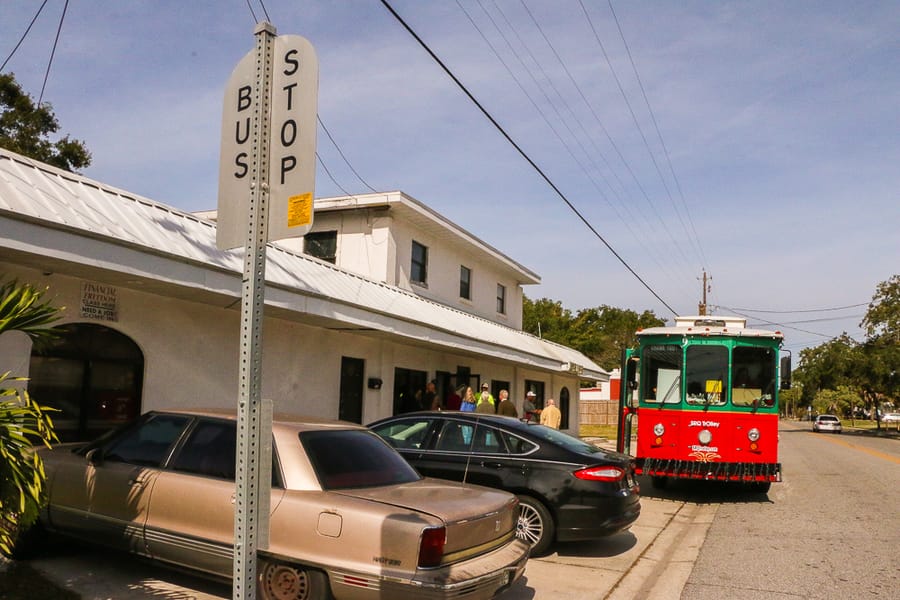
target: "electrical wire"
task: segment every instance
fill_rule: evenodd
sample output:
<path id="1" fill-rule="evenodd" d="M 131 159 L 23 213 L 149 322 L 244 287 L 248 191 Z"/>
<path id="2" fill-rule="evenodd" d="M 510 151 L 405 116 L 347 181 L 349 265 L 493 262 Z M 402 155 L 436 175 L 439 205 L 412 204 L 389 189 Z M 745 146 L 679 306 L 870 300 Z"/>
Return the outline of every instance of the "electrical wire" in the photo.
<path id="1" fill-rule="evenodd" d="M 566 74 L 569 80 L 590 112 L 617 156 L 651 210 L 652 214 L 656 216 L 662 231 L 667 235 L 673 246 L 677 248 L 678 252 L 687 264 L 687 258 L 678 242 L 666 226 L 659 211 L 652 200 L 629 162 L 626 158 L 583 91 L 557 50 L 546 34 L 538 21 L 523 0 L 519 0 L 532 22 Z M 604 54 L 606 53 L 595 31 L 595 36 Z M 645 221 L 650 225 L 650 219 L 642 214 Z M 607 163 L 608 168 L 616 175 L 615 170 Z M 615 175 L 620 184 L 625 189 L 624 183 Z M 607 63 L 612 71 L 611 63 L 607 56 Z"/>
<path id="2" fill-rule="evenodd" d="M 380 0 L 385 7 L 456 84 L 513 147 L 530 165 L 583 223 L 607 248 L 624 267 L 658 300 L 674 315 L 678 314 L 629 264 L 575 207 L 563 193 L 544 172 L 516 142 L 441 60 L 393 8 L 387 0 Z"/>
<path id="3" fill-rule="evenodd" d="M 506 44 L 510 52 L 518 61 L 522 69 L 531 77 L 532 89 L 538 90 L 579 147 L 587 160 L 606 185 L 614 198 L 628 216 L 623 216 L 618 205 L 614 204 L 576 154 L 526 88 L 503 59 L 497 50 L 461 3 L 457 0 L 457 4 L 534 107 L 591 183 L 596 191 L 634 238 L 639 236 L 631 225 L 642 220 L 649 222 L 639 203 L 626 202 L 604 175 L 594 157 L 599 156 L 624 191 L 625 187 L 617 173 L 576 114 L 532 50 L 513 25 L 501 6 L 494 1 L 495 8 L 543 77 L 547 84 L 542 84 L 527 66 L 504 32 L 479 0 L 478 3 Z M 523 6 L 528 13 L 532 22 L 542 35 L 545 42 L 569 76 L 569 80 L 578 91 L 590 111 L 591 106 L 562 59 L 523 2 Z M 670 256 L 659 253 L 655 247 L 649 247 L 645 255 L 659 267 L 659 271 L 670 278 L 679 287 L 685 277 L 676 277 L 671 269 L 663 267 L 662 261 Z M 593 152 L 588 150 L 570 126 L 546 91 L 547 86 L 553 91 L 581 132 L 593 148 Z M 614 145 L 598 116 L 594 114 L 597 123 Z M 632 205 L 641 213 L 639 220 L 632 211 Z"/>
<path id="4" fill-rule="evenodd" d="M 37 103 L 37 107 L 40 107 L 51 67 L 54 57 L 67 9 L 69 0 L 66 0 L 64 6 L 57 30 L 50 57 L 44 77 L 39 98 Z"/>
<path id="5" fill-rule="evenodd" d="M 251 0 L 246 0 L 246 3 L 249 10 L 254 21 L 258 25 L 259 21 L 251 4 Z"/>
<path id="6" fill-rule="evenodd" d="M 261 7 L 266 18 L 266 21 L 271 22 L 267 9 L 263 0 L 259 0 L 259 3 Z"/>
<path id="7" fill-rule="evenodd" d="M 317 119 L 321 127 L 340 155 L 341 157 L 353 173 L 367 188 L 373 192 L 377 193 L 378 191 L 366 182 L 355 169 L 332 136 L 319 115 L 317 113 Z"/>
<path id="8" fill-rule="evenodd" d="M 327 167 L 318 152 L 316 152 L 315 156 L 321 166 L 329 178 L 334 184 L 337 187 L 348 197 L 355 197 L 351 193 L 347 191 L 344 187 L 339 184 L 331 172 Z"/>
<path id="9" fill-rule="evenodd" d="M 667 148 L 653 110 L 651 106 L 631 52 L 611 0 L 607 0 L 609 7 L 627 55 L 647 109 L 661 145 L 668 166 L 693 234 L 691 240 L 695 242 L 701 260 L 704 267 L 709 266 L 703 249 L 700 236 L 697 231 L 689 209 L 678 177 L 675 171 Z"/>
<path id="10" fill-rule="evenodd" d="M 580 4 L 598 45 L 620 93 L 627 107 L 633 122 L 642 140 L 643 144 L 658 175 L 665 191 L 683 228 L 687 231 L 685 223 L 672 197 L 669 187 L 646 137 L 619 78 L 597 30 L 583 3 L 579 0 Z M 687 258 L 678 242 L 672 234 L 667 230 L 670 238 L 684 260 L 688 262 Z M 665 225 L 659 212 L 656 208 L 655 204 L 645 192 L 645 197 L 665 229 Z"/>
<path id="11" fill-rule="evenodd" d="M 16 45 L 4 61 L 0 67 L 0 73 L 4 69 L 9 61 L 10 61 L 25 39 L 47 3 L 48 0 L 44 0 Z"/>
<path id="12" fill-rule="evenodd" d="M 811 309 L 774 310 L 768 309 L 738 308 L 732 308 L 724 306 L 716 308 L 724 308 L 728 310 L 752 312 L 755 313 L 768 313 L 787 314 L 804 313 L 827 312 L 857 308 L 864 306 L 868 306 L 869 302 L 865 302 L 846 306 Z"/>

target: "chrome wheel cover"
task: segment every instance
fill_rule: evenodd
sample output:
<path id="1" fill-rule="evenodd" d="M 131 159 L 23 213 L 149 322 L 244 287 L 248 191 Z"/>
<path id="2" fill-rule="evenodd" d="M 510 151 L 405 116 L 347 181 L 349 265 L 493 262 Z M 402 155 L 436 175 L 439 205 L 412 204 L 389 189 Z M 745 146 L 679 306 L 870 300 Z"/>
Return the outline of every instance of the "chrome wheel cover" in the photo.
<path id="1" fill-rule="evenodd" d="M 310 585 L 309 578 L 305 570 L 301 570 L 290 566 L 268 563 L 264 563 L 260 577 L 260 591 L 264 600 L 305 600 L 309 598 L 310 592 Z"/>
<path id="2" fill-rule="evenodd" d="M 543 535 L 544 531 L 544 525 L 541 516 L 533 506 L 523 503 L 521 503 L 516 528 L 516 536 L 521 540 L 533 546 L 539 542 Z"/>

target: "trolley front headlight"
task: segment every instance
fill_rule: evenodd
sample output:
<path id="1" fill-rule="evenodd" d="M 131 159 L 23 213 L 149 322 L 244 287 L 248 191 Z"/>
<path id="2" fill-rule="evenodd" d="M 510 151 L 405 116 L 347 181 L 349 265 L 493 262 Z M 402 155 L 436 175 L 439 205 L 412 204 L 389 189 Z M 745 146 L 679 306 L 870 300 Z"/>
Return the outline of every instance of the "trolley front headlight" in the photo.
<path id="1" fill-rule="evenodd" d="M 653 432 L 655 436 L 654 443 L 655 446 L 660 446 L 664 443 L 662 437 L 665 432 L 665 428 L 662 423 L 656 423 L 653 428 Z"/>
<path id="2" fill-rule="evenodd" d="M 760 436 L 760 431 L 756 428 L 754 427 L 749 430 L 747 436 L 748 434 L 748 438 L 751 442 L 755 442 L 759 440 Z"/>

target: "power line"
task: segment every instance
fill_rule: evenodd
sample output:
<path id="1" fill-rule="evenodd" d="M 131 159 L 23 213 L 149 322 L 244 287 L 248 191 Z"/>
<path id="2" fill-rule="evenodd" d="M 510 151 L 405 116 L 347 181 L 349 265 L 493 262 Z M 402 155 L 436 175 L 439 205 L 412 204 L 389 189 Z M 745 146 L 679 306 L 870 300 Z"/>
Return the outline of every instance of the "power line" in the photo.
<path id="1" fill-rule="evenodd" d="M 668 197 L 683 228 L 687 233 L 687 228 L 679 210 L 673 199 L 667 183 L 663 175 L 655 156 L 643 131 L 620 80 L 616 72 L 598 32 L 583 3 L 578 0 L 590 26 L 591 30 L 607 64 L 619 91 L 627 107 L 633 122 L 637 130 Z M 687 258 L 676 239 L 670 232 L 670 238 L 687 263 Z M 648 201 L 662 223 L 662 217 L 652 200 L 647 196 Z"/>
<path id="2" fill-rule="evenodd" d="M 8 56 L 0 66 L 0 73 L 5 68 L 27 36 L 38 17 L 40 15 L 48 0 L 44 0 L 18 42 Z"/>
<path id="3" fill-rule="evenodd" d="M 787 314 L 805 313 L 826 312 L 836 311 L 862 307 L 863 306 L 868 306 L 869 302 L 867 302 L 843 306 L 823 308 L 811 309 L 774 310 L 770 309 L 738 308 L 732 308 L 725 306 L 721 306 L 716 308 L 724 308 L 728 310 L 758 313 Z"/>
<path id="4" fill-rule="evenodd" d="M 512 138 L 505 130 L 429 47 L 402 18 L 393 8 L 387 0 L 380 1 L 399 22 L 479 109 L 482 113 L 529 164 L 546 182 L 571 210 L 608 249 L 627 270 L 659 301 L 674 314 L 678 313 L 662 299 L 657 292 L 650 287 L 623 258 L 574 206 L 562 192 L 529 156 Z"/>
<path id="5" fill-rule="evenodd" d="M 377 190 L 367 183 L 359 174 L 352 165 L 344 154 L 340 147 L 334 139 L 319 115 L 317 113 L 317 119 L 321 127 L 344 161 L 356 177 L 370 190 L 377 193 Z M 334 181 L 333 177 L 331 181 Z M 320 158 L 320 163 L 322 162 Z M 337 182 L 335 182 L 336 186 Z"/>
<path id="6" fill-rule="evenodd" d="M 69 0 L 66 0 L 64 6 L 60 19 L 47 67 L 44 77 L 39 98 L 37 104 L 38 107 L 40 107 L 51 67 L 55 54 L 65 16 L 67 11 Z"/>
<path id="7" fill-rule="evenodd" d="M 631 224 L 639 221 L 631 212 L 629 203 L 623 201 L 615 189 L 603 175 L 592 155 L 576 135 L 544 88 L 551 87 L 571 117 L 594 148 L 594 153 L 602 158 L 609 170 L 615 174 L 606 157 L 588 133 L 586 129 L 533 52 L 519 34 L 500 6 L 495 2 L 495 7 L 522 47 L 534 63 L 548 85 L 541 85 L 538 79 L 526 65 L 519 52 L 515 50 L 507 37 L 485 8 L 481 7 L 504 41 L 507 47 L 534 84 L 533 89 L 539 90 L 547 103 L 591 164 L 617 200 L 628 213 L 628 218 L 622 215 L 618 208 L 605 193 L 595 178 L 553 124 L 545 112 L 532 97 L 527 88 L 513 72 L 497 50 L 461 3 L 457 0 L 458 5 L 527 98 L 538 113 L 591 183 L 593 187 L 631 234 L 633 238 L 639 237 Z M 664 268 L 655 255 L 655 248 L 646 254 L 660 269 L 663 274 L 670 275 L 670 270 Z"/>
<path id="8" fill-rule="evenodd" d="M 320 155 L 319 155 L 317 151 L 315 155 L 319 163 L 329 178 L 346 196 L 353 197 L 353 195 L 345 189 L 339 184 L 325 164 Z"/>
<path id="9" fill-rule="evenodd" d="M 607 1 L 624 47 L 649 114 L 662 148 L 667 163 L 693 234 L 692 240 L 694 240 L 699 251 L 699 256 L 705 266 L 709 266 L 704 252 L 700 237 L 697 232 L 682 190 L 679 179 L 676 174 L 667 148 L 653 110 L 651 106 L 631 52 L 618 18 L 610 0 Z"/>
<path id="10" fill-rule="evenodd" d="M 687 265 L 687 259 L 678 242 L 672 234 L 671 229 L 666 226 L 662 216 L 629 163 L 584 92 L 564 60 L 537 19 L 524 1 L 519 0 L 525 12 L 564 72 L 572 86 L 577 92 L 582 101 L 585 105 L 621 162 L 630 175 L 635 185 L 651 209 L 651 215 L 657 218 L 661 230 L 678 250 Z M 625 195 L 629 195 L 624 182 L 599 148 L 561 94 L 557 90 L 551 79 L 540 66 L 539 62 L 529 50 L 527 45 L 523 41 L 524 46 L 558 95 L 576 122 L 580 125 L 582 130 L 593 146 L 598 154 L 621 187 Z M 625 201 L 607 180 L 607 183 L 615 198 L 620 202 L 627 212 L 631 213 L 631 205 L 633 204 L 646 224 L 652 228 L 651 219 L 644 213 L 641 203 L 637 202 L 633 203 Z M 670 270 L 663 268 L 648 250 L 646 255 L 655 261 L 661 268 L 662 272 L 667 275 L 671 275 Z M 677 282 L 683 281 L 684 277 L 683 276 L 673 279 Z M 498 10 L 503 14 L 502 9 L 498 6 Z M 673 260 L 677 268 L 678 262 Z M 586 155 L 591 155 L 585 150 Z M 577 138 L 570 130 L 573 136 Z"/>

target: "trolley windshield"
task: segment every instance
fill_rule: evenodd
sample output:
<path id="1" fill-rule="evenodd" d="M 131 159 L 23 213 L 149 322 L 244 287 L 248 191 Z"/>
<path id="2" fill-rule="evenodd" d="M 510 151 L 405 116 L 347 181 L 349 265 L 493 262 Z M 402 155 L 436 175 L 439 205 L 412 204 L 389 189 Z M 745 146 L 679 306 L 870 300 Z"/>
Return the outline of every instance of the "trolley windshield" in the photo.
<path id="1" fill-rule="evenodd" d="M 765 346 L 743 344 L 733 340 L 713 341 L 704 339 L 660 344 L 653 343 L 643 346 L 641 362 L 641 403 L 653 405 L 684 405 L 688 407 L 718 408 L 725 407 L 752 410 L 776 407 L 777 349 Z"/>

